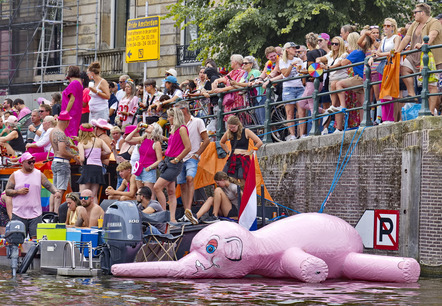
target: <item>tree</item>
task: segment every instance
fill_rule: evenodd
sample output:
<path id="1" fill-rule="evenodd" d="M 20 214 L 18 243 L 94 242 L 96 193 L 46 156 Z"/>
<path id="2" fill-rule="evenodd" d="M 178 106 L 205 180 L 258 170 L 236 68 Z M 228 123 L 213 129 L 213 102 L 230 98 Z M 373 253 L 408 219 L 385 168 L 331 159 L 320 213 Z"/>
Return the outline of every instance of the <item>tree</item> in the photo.
<path id="1" fill-rule="evenodd" d="M 200 49 L 199 59 L 213 58 L 221 65 L 227 65 L 231 54 L 251 55 L 263 60 L 265 48 L 270 45 L 277 46 L 289 41 L 293 41 L 299 44 L 305 44 L 305 34 L 312 32 L 318 33 L 325 32 L 332 36 L 339 35 L 341 26 L 346 24 L 365 25 L 382 25 L 383 19 L 387 17 L 392 17 L 396 19 L 400 28 L 413 17 L 411 13 L 414 6 L 413 0 L 288 0 L 178 0 L 178 2 L 168 7 L 170 11 L 166 17 L 173 17 L 176 27 L 185 27 L 190 24 L 194 24 L 198 26 L 199 31 L 197 39 L 191 42 L 190 48 L 194 50 Z"/>

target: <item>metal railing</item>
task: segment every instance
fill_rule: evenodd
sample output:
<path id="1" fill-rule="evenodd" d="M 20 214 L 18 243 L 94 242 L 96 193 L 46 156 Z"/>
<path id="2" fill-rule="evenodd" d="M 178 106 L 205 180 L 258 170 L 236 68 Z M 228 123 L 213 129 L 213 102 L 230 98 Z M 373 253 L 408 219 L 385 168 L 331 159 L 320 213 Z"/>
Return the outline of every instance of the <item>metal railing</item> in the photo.
<path id="1" fill-rule="evenodd" d="M 177 45 L 176 47 L 177 61 L 177 66 L 179 66 L 185 64 L 189 64 L 198 63 L 201 61 L 197 60 L 198 53 L 199 55 L 200 50 L 189 50 L 189 45 Z"/>
<path id="2" fill-rule="evenodd" d="M 99 61 L 101 65 L 101 75 L 104 77 L 112 77 L 121 75 L 124 73 L 123 68 L 124 54 L 124 49 L 120 50 L 115 50 L 101 51 L 96 54 L 96 56 L 94 52 L 89 53 L 85 53 L 81 55 L 83 66 L 87 67 L 90 64 L 95 61 Z"/>
<path id="3" fill-rule="evenodd" d="M 363 109 L 364 113 L 360 123 L 360 127 L 372 126 L 373 122 L 370 116 L 370 109 L 377 106 L 401 102 L 409 102 L 417 98 L 421 98 L 421 108 L 419 112 L 419 116 L 428 116 L 433 114 L 429 108 L 429 97 L 433 96 L 442 95 L 442 93 L 429 93 L 428 80 L 431 73 L 441 73 L 442 70 L 430 70 L 428 65 L 429 63 L 429 53 L 431 49 L 441 48 L 442 45 L 428 46 L 429 36 L 424 36 L 424 43 L 420 49 L 401 52 L 401 55 L 406 55 L 418 52 L 423 52 L 423 66 L 420 72 L 411 74 L 404 76 L 400 76 L 400 79 L 422 75 L 423 79 L 422 88 L 420 95 L 410 97 L 402 98 L 380 103 L 371 103 L 370 98 L 371 87 L 381 83 L 381 81 L 372 82 L 368 76 L 364 81 L 363 84 L 338 90 L 319 93 L 320 83 L 319 77 L 314 79 L 314 91 L 312 95 L 291 100 L 283 101 L 274 101 L 274 93 L 271 89 L 272 85 L 292 80 L 310 77 L 309 75 L 305 75 L 288 78 L 271 82 L 267 85 L 265 105 L 249 106 L 245 109 L 240 109 L 224 112 L 223 103 L 223 98 L 227 93 L 238 92 L 263 86 L 260 84 L 210 95 L 212 97 L 217 95 L 219 111 L 216 115 L 211 115 L 200 117 L 204 119 L 217 118 L 216 140 L 220 140 L 225 131 L 225 125 L 223 119 L 225 115 L 236 114 L 246 111 L 251 111 L 263 108 L 265 109 L 265 119 L 263 124 L 250 127 L 252 129 L 260 129 L 264 128 L 264 133 L 262 134 L 263 142 L 268 143 L 272 142 L 272 127 L 283 124 L 291 124 L 302 121 L 311 120 L 312 124 L 309 135 L 312 136 L 320 135 L 319 119 L 330 114 L 319 114 L 320 97 L 331 94 L 363 88 L 364 90 L 364 98 L 363 105 L 345 110 L 348 112 Z M 314 102 L 313 111 L 311 116 L 289 120 L 275 122 L 271 122 L 271 110 L 280 105 L 303 100 L 311 98 Z M 366 57 L 364 61 L 323 71 L 326 73 L 348 68 L 364 64 L 364 74 L 370 76 L 371 72 L 371 68 L 368 63 L 370 57 Z M 204 99 L 204 96 L 185 99 L 190 102 L 200 99 Z M 374 61 L 382 61 L 388 57 L 375 58 Z"/>

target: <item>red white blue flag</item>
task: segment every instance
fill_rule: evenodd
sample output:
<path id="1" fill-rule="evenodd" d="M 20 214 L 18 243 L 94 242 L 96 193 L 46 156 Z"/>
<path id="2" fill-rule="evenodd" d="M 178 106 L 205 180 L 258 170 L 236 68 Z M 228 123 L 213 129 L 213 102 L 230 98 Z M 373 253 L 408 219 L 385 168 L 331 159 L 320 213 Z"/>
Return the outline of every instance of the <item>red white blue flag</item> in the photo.
<path id="1" fill-rule="evenodd" d="M 256 222 L 257 214 L 257 203 L 256 180 L 255 163 L 255 159 L 254 155 L 252 155 L 250 167 L 247 176 L 244 189 L 243 195 L 241 201 L 239 213 L 238 223 L 244 227 L 249 230 L 257 230 L 257 220 Z"/>

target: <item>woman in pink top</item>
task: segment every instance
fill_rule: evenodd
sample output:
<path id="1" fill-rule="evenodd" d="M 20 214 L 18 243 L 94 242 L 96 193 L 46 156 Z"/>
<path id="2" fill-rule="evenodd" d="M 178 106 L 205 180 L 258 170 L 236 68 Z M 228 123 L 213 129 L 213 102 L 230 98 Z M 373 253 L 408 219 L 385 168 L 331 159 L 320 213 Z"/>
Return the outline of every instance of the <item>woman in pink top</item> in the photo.
<path id="1" fill-rule="evenodd" d="M 126 94 L 119 103 L 117 114 L 122 127 L 133 124 L 133 119 L 138 107 L 138 97 L 135 95 L 136 91 L 134 82 L 130 79 L 126 80 L 125 90 Z"/>
<path id="2" fill-rule="evenodd" d="M 65 132 L 68 137 L 72 137 L 77 136 L 80 124 L 82 111 L 83 99 L 83 88 L 82 83 L 80 77 L 80 71 L 79 67 L 75 66 L 69 66 L 66 78 L 69 82 L 68 86 L 62 93 L 62 100 L 61 111 L 67 111 L 72 118 L 69 123 L 68 127 L 66 128 Z"/>
<path id="3" fill-rule="evenodd" d="M 157 180 L 157 173 L 156 169 L 158 165 L 162 160 L 162 149 L 161 145 L 163 132 L 161 127 L 158 123 L 154 123 L 148 126 L 142 136 L 134 137 L 137 132 L 139 132 L 143 124 L 142 122 L 126 137 L 125 141 L 131 144 L 135 144 L 139 146 L 139 153 L 140 157 L 139 161 L 135 163 L 134 169 L 132 169 L 132 173 L 136 175 L 137 188 L 141 188 L 143 185 L 150 188 L 152 192 L 152 196 L 151 199 L 155 199 L 155 194 L 153 189 L 154 185 Z"/>
<path id="4" fill-rule="evenodd" d="M 188 131 L 182 111 L 178 108 L 175 107 L 167 110 L 168 120 L 170 124 L 171 128 L 170 138 L 168 140 L 168 147 L 165 153 L 165 160 L 159 165 L 160 177 L 154 185 L 154 190 L 160 203 L 165 210 L 166 208 L 166 198 L 162 191 L 165 187 L 168 193 L 171 222 L 176 222 L 176 216 L 175 218 L 176 208 L 175 183 L 177 177 L 182 170 L 183 166 L 182 159 L 190 152 L 191 146 Z"/>
<path id="5" fill-rule="evenodd" d="M 93 133 L 93 128 L 89 123 L 85 123 L 80 126 L 80 130 L 78 140 L 78 147 L 80 159 L 82 163 L 82 169 L 81 176 L 77 182 L 79 185 L 80 192 L 86 189 L 90 189 L 94 196 L 95 203 L 98 204 L 97 193 L 98 193 L 99 185 L 105 185 L 106 183 L 104 179 L 102 168 L 102 162 L 101 157 L 109 155 L 111 152 L 107 144 Z"/>

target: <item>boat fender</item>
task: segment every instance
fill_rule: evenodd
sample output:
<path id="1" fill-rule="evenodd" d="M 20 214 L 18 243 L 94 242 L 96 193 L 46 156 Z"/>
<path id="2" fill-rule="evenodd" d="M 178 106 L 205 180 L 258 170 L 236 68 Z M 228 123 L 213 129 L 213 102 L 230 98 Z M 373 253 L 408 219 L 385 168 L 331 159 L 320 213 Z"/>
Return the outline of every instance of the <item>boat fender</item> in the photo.
<path id="1" fill-rule="evenodd" d="M 18 273 L 21 274 L 26 273 L 28 269 L 34 258 L 38 252 L 39 248 L 39 244 L 36 244 L 30 248 L 28 252 L 24 258 L 18 270 Z"/>

